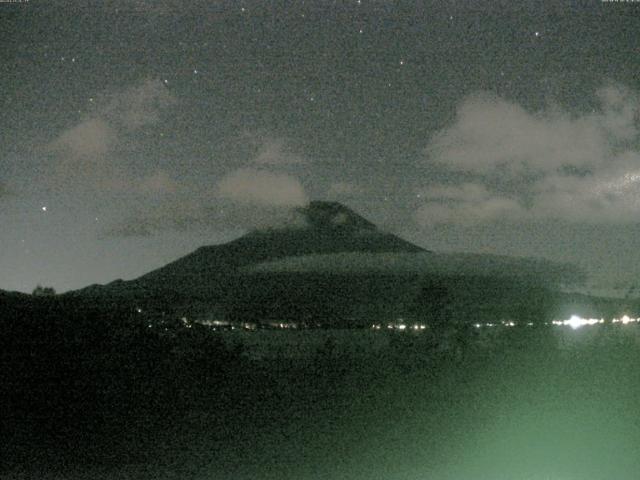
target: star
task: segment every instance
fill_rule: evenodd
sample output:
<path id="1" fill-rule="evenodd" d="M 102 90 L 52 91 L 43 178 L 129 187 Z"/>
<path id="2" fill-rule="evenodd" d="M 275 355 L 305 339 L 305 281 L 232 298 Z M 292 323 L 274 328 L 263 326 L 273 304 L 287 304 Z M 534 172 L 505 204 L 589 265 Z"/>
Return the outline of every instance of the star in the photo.
<path id="1" fill-rule="evenodd" d="M 41 209 L 43 212 L 47 212 L 47 208 L 46 206 L 42 206 Z"/>

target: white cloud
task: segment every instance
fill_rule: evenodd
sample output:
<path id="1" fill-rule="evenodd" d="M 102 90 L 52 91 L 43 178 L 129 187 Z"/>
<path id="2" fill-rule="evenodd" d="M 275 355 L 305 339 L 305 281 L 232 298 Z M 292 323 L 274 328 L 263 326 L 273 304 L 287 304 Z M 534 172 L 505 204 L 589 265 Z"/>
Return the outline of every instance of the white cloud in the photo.
<path id="1" fill-rule="evenodd" d="M 126 189 L 139 184 L 141 180 L 134 173 L 135 160 L 131 157 L 121 158 L 118 151 L 137 141 L 134 135 L 139 130 L 157 123 L 163 110 L 174 103 L 174 99 L 161 82 L 157 80 L 146 80 L 123 91 L 108 95 L 94 102 L 96 106 L 94 111 L 74 125 L 63 131 L 47 145 L 47 149 L 55 154 L 56 182 L 68 184 L 74 181 L 82 183 L 91 188 L 108 189 Z"/>
<path id="2" fill-rule="evenodd" d="M 503 99 L 489 96 L 473 96 L 463 101 L 458 109 L 455 124 L 436 133 L 427 150 L 427 154 L 432 161 L 454 170 L 484 175 L 490 173 L 492 169 L 503 168 L 514 174 L 530 171 L 544 173 L 566 166 L 594 169 L 614 160 L 621 141 L 628 141 L 638 136 L 637 116 L 640 106 L 637 96 L 625 89 L 607 86 L 596 93 L 600 103 L 600 110 L 577 117 L 553 108 L 537 113 L 530 113 L 521 106 Z"/>
<path id="3" fill-rule="evenodd" d="M 300 182 L 294 177 L 287 174 L 248 168 L 244 168 L 235 171 L 224 177 L 217 185 L 218 196 L 241 203 L 263 206 L 289 207 L 303 205 L 308 202 L 307 196 Z"/>
<path id="4" fill-rule="evenodd" d="M 511 220 L 519 218 L 523 213 L 523 209 L 517 201 L 507 197 L 496 195 L 490 192 L 482 185 L 469 183 L 456 186 L 435 186 L 427 190 L 423 197 L 428 201 L 416 211 L 416 219 L 419 224 L 424 226 L 453 223 L 465 225 L 469 225 L 505 219 Z"/>
<path id="5" fill-rule="evenodd" d="M 217 233 L 277 228 L 298 228 L 306 226 L 306 218 L 295 208 L 288 206 L 246 203 L 219 198 L 213 206 L 189 199 L 179 193 L 175 196 L 159 198 L 151 208 L 141 205 L 132 209 L 131 215 L 121 221 L 114 222 L 101 232 L 100 237 L 145 237 L 168 231 L 176 231 L 181 232 L 214 228 Z"/>
<path id="6" fill-rule="evenodd" d="M 592 223 L 638 222 L 640 215 L 640 133 L 639 123 L 640 102 L 636 94 L 623 87 L 607 86 L 594 94 L 601 107 L 580 116 L 572 115 L 556 107 L 535 113 L 529 112 L 519 105 L 496 97 L 474 96 L 462 101 L 455 122 L 435 135 L 427 148 L 428 159 L 444 172 L 463 174 L 467 183 L 453 186 L 433 185 L 424 192 L 425 204 L 420 207 L 416 217 L 421 224 L 446 223 L 484 223 L 499 220 L 522 221 L 554 219 L 571 222 Z"/>
<path id="7" fill-rule="evenodd" d="M 617 173 L 602 172 L 596 175 L 585 177 L 571 177 L 555 175 L 549 176 L 533 185 L 534 199 L 528 215 L 538 219 L 550 218 L 583 223 L 635 223 L 640 221 L 640 155 L 638 155 L 636 169 Z"/>
<path id="8" fill-rule="evenodd" d="M 59 151 L 68 158 L 75 160 L 80 159 L 97 160 L 112 149 L 116 139 L 116 133 L 112 127 L 102 118 L 87 118 L 76 125 L 61 133 L 58 137 L 51 145 L 52 148 Z"/>

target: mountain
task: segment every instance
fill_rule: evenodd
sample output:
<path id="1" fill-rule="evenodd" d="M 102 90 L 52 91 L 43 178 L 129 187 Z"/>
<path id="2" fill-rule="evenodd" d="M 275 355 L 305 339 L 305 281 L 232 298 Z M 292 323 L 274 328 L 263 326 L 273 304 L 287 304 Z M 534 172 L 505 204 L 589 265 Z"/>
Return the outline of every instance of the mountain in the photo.
<path id="1" fill-rule="evenodd" d="M 379 253 L 385 252 L 404 253 L 426 252 L 425 250 L 398 237 L 381 231 L 373 224 L 339 203 L 316 201 L 295 210 L 302 221 L 291 226 L 269 229 L 255 230 L 231 242 L 221 245 L 202 247 L 190 254 L 140 278 L 141 282 L 172 279 L 223 273 L 248 265 L 283 258 L 314 254 L 333 254 L 345 252 L 356 252 Z"/>
<path id="2" fill-rule="evenodd" d="M 131 281 L 116 281 L 104 286 L 94 285 L 76 292 L 88 295 L 120 294 L 125 296 L 158 295 L 205 297 L 220 297 L 241 268 L 266 262 L 285 258 L 319 254 L 336 254 L 348 252 L 371 253 L 428 253 L 427 251 L 392 234 L 381 231 L 373 224 L 340 203 L 315 201 L 295 210 L 295 221 L 286 226 L 255 230 L 233 241 L 220 245 L 202 247 L 184 257 Z"/>
<path id="3" fill-rule="evenodd" d="M 512 318 L 519 315 L 532 318 L 550 310 L 559 297 L 549 292 L 556 284 L 579 277 L 573 269 L 542 260 L 468 254 L 438 254 L 424 249 L 378 228 L 372 223 L 340 203 L 315 201 L 294 211 L 294 218 L 289 225 L 252 231 L 233 241 L 220 245 L 202 247 L 184 257 L 131 281 L 119 280 L 106 285 L 94 285 L 67 295 L 88 303 L 94 302 L 117 308 L 127 305 L 136 310 L 164 315 L 241 321 L 270 322 L 286 320 L 336 325 L 369 324 L 374 320 L 421 316 L 429 297 L 446 292 L 447 300 L 461 315 Z"/>

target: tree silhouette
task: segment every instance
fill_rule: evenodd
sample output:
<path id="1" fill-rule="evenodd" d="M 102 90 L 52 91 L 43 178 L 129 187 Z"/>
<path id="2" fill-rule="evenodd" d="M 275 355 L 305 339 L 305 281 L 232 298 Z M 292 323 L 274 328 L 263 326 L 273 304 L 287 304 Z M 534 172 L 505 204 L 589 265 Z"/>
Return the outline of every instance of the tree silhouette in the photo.
<path id="1" fill-rule="evenodd" d="M 56 292 L 54 288 L 50 287 L 44 287 L 38 284 L 31 294 L 34 296 L 55 296 Z"/>

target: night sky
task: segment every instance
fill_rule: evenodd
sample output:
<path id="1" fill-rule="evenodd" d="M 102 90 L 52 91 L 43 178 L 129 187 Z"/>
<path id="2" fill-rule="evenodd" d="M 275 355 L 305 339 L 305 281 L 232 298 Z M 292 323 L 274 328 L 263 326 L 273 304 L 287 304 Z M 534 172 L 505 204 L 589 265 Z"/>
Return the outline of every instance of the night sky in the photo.
<path id="1" fill-rule="evenodd" d="M 63 291 L 122 278 L 131 279 L 203 246 L 227 241 L 254 227 L 277 224 L 284 210 L 314 200 L 338 200 L 385 229 L 432 250 L 535 256 L 576 263 L 590 272 L 593 283 L 635 283 L 640 273 L 640 3 L 533 1 L 402 2 L 382 1 L 147 1 L 59 2 L 33 0 L 21 3 L 0 2 L 0 289 L 30 291 L 39 283 Z"/>

